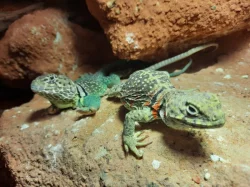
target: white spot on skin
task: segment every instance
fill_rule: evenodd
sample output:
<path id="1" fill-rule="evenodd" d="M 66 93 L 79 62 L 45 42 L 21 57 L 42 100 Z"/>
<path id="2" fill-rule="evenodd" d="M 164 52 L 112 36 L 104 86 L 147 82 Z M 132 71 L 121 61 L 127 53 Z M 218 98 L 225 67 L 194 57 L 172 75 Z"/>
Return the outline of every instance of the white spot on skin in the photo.
<path id="1" fill-rule="evenodd" d="M 225 79 L 231 79 L 232 78 L 231 75 L 228 74 L 223 77 Z"/>
<path id="2" fill-rule="evenodd" d="M 152 165 L 154 169 L 158 169 L 160 166 L 161 162 L 157 160 L 153 160 L 152 163 Z"/>
<path id="3" fill-rule="evenodd" d="M 27 124 L 23 124 L 20 129 L 21 130 L 23 130 L 29 128 L 29 125 Z"/>

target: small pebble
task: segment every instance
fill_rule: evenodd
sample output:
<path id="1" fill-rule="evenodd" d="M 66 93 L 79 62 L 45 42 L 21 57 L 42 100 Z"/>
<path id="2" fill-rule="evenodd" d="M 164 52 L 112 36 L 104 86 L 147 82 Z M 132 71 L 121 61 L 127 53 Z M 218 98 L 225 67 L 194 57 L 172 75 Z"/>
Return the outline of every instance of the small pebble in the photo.
<path id="1" fill-rule="evenodd" d="M 241 78 L 246 79 L 250 78 L 249 77 L 248 75 L 242 75 Z"/>
<path id="2" fill-rule="evenodd" d="M 152 163 L 152 165 L 154 169 L 158 169 L 160 166 L 161 162 L 157 160 L 153 160 Z"/>
<path id="3" fill-rule="evenodd" d="M 205 180 L 209 180 L 210 176 L 211 177 L 210 173 L 205 173 L 204 178 Z"/>
<path id="4" fill-rule="evenodd" d="M 231 75 L 228 74 L 224 76 L 224 79 L 231 79 Z"/>
<path id="5" fill-rule="evenodd" d="M 239 65 L 245 65 L 245 62 L 238 62 Z"/>
<path id="6" fill-rule="evenodd" d="M 27 124 L 23 124 L 20 129 L 21 130 L 23 130 L 29 128 L 29 125 Z"/>
<path id="7" fill-rule="evenodd" d="M 224 71 L 224 69 L 222 68 L 217 68 L 215 71 L 218 73 L 223 73 Z"/>
<path id="8" fill-rule="evenodd" d="M 201 180 L 200 182 L 200 177 L 198 176 L 193 177 L 192 179 L 196 184 L 200 184 Z"/>

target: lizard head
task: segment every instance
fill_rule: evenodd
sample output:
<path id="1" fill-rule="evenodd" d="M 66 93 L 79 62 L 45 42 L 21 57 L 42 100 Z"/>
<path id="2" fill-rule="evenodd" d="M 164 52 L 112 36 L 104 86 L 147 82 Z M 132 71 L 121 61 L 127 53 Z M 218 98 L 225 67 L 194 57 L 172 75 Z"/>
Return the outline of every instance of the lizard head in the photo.
<path id="1" fill-rule="evenodd" d="M 218 98 L 215 94 L 209 93 L 200 92 L 189 90 L 181 90 L 183 91 L 178 91 L 171 95 L 170 97 L 166 98 L 164 106 L 160 112 L 161 117 L 167 125 L 168 118 L 176 122 L 182 126 L 186 125 L 190 127 L 190 126 L 198 128 L 214 128 L 219 127 L 224 125 L 225 121 L 225 115 L 222 109 L 221 103 Z"/>
<path id="2" fill-rule="evenodd" d="M 31 90 L 35 93 L 39 94 L 47 99 L 52 103 L 57 106 L 61 108 L 65 108 L 63 106 L 59 106 L 57 105 L 62 105 L 67 103 L 74 102 L 75 98 L 77 94 L 77 91 L 75 83 L 73 81 L 67 77 L 63 75 L 50 74 L 46 74 L 38 77 L 36 79 L 32 81 L 31 86 Z"/>

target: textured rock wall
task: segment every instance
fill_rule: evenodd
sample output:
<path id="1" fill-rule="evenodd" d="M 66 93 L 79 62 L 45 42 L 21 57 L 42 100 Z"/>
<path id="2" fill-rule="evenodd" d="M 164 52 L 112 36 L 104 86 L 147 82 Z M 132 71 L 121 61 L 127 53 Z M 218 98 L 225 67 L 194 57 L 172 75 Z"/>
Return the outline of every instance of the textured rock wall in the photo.
<path id="1" fill-rule="evenodd" d="M 114 54 L 120 58 L 131 59 L 139 59 L 149 61 L 155 61 L 165 59 L 168 51 L 178 50 L 180 48 L 184 48 L 196 43 L 206 42 L 220 36 L 249 27 L 250 13 L 250 0 L 215 0 L 199 1 L 187 0 L 183 1 L 161 0 L 154 1 L 148 0 L 139 1 L 117 0 L 86 0 L 87 4 L 91 13 L 98 19 L 111 43 Z"/>
<path id="2" fill-rule="evenodd" d="M 29 83 L 37 76 L 46 73 L 57 73 L 64 74 L 74 79 L 83 73 L 92 70 L 91 68 L 87 69 L 80 67 L 84 64 L 103 63 L 112 61 L 114 58 L 109 44 L 104 34 L 86 29 L 79 26 L 68 21 L 67 13 L 57 9 L 50 8 L 32 13 L 24 16 L 13 23 L 9 28 L 0 42 L 0 79 L 1 79 L 10 86 L 17 87 L 29 87 Z"/>
<path id="3" fill-rule="evenodd" d="M 205 129 L 175 130 L 166 126 L 161 122 L 156 121 L 149 124 L 142 124 L 137 130 L 149 130 L 145 133 L 149 136 L 148 141 L 154 141 L 149 146 L 139 148 L 144 151 L 144 159 L 137 159 L 131 154 L 126 155 L 122 147 L 122 133 L 124 116 L 127 111 L 122 107 L 120 102 L 113 102 L 103 97 L 100 109 L 94 116 L 84 117 L 71 108 L 56 115 L 46 115 L 45 109 L 50 105 L 45 99 L 36 95 L 31 101 L 20 106 L 4 111 L 0 120 L 0 150 L 2 163 L 11 174 L 11 179 L 16 182 L 17 186 L 48 187 L 54 186 L 63 187 L 93 187 L 103 186 L 118 187 L 136 186 L 140 187 L 151 186 L 169 186 L 173 187 L 182 186 L 219 186 L 223 187 L 234 186 L 241 187 L 250 186 L 250 138 L 249 134 L 250 114 L 250 91 L 249 78 L 245 77 L 250 74 L 250 53 L 249 49 L 250 33 L 243 33 L 225 38 L 220 43 L 219 51 L 207 54 L 201 53 L 195 57 L 191 73 L 186 73 L 176 78 L 171 79 L 172 83 L 179 89 L 197 88 L 201 90 L 216 93 L 221 100 L 226 116 L 226 123 L 222 128 L 214 129 Z M 224 54 L 219 56 L 217 64 L 215 58 L 219 54 Z"/>

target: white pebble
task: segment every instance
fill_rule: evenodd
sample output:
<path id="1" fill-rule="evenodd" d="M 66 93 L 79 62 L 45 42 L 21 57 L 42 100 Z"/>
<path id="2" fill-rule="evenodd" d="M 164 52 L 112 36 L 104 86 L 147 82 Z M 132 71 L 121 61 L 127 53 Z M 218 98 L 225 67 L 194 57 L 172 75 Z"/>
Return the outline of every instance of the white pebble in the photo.
<path id="1" fill-rule="evenodd" d="M 21 130 L 23 130 L 29 128 L 29 125 L 27 124 L 23 124 L 20 129 Z"/>
<path id="2" fill-rule="evenodd" d="M 218 162 L 218 161 L 226 163 L 228 163 L 228 161 L 221 157 L 217 155 L 213 154 L 211 154 L 210 157 L 213 162 Z"/>
<path id="3" fill-rule="evenodd" d="M 248 79 L 249 76 L 247 75 L 242 75 L 241 78 L 246 79 Z"/>
<path id="4" fill-rule="evenodd" d="M 154 169 L 158 169 L 160 166 L 161 162 L 157 160 L 153 160 L 152 163 L 152 165 Z"/>
<path id="5" fill-rule="evenodd" d="M 222 68 L 217 68 L 215 71 L 218 73 L 224 73 L 224 69 Z"/>
<path id="6" fill-rule="evenodd" d="M 232 78 L 231 75 L 228 74 L 224 76 L 224 79 L 231 79 Z"/>
<path id="7" fill-rule="evenodd" d="M 245 62 L 238 62 L 239 65 L 245 65 Z"/>
<path id="8" fill-rule="evenodd" d="M 205 173 L 204 178 L 206 180 L 207 180 L 211 177 L 210 173 Z"/>

